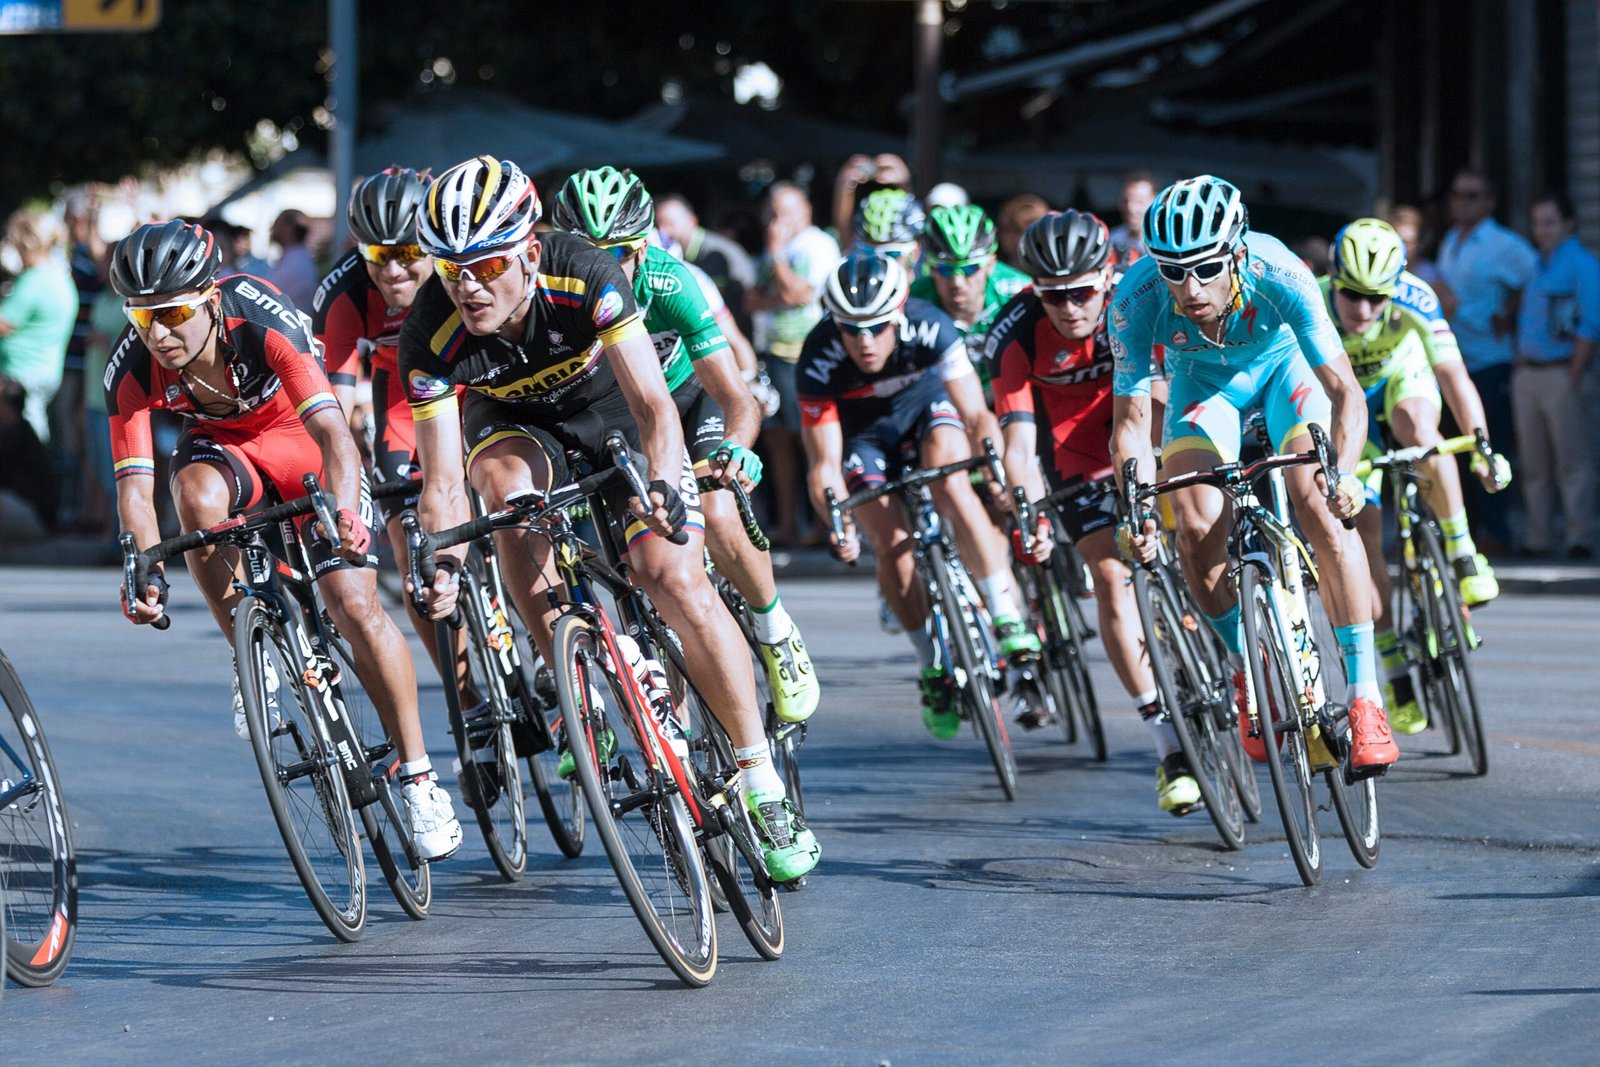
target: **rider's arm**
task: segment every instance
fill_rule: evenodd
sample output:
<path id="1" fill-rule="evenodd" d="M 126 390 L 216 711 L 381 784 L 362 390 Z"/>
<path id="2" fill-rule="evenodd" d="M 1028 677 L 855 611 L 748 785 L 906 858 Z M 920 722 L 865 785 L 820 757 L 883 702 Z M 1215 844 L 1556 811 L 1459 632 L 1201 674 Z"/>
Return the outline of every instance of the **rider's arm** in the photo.
<path id="1" fill-rule="evenodd" d="M 952 403 L 963 423 L 974 454 L 981 453 L 985 438 L 997 442 L 1000 438 L 998 422 L 985 403 L 981 384 L 975 371 L 969 371 L 966 375 L 944 381 L 945 386 Z"/>
<path id="2" fill-rule="evenodd" d="M 360 366 L 359 345 L 365 331 L 360 312 L 355 302 L 340 286 L 349 270 L 362 269 L 358 262 L 343 264 L 325 278 L 314 295 L 312 303 L 312 321 L 313 335 L 322 346 L 326 374 L 347 420 L 353 409 Z"/>
<path id="3" fill-rule="evenodd" d="M 1044 495 L 1043 482 L 1036 462 L 1038 439 L 1033 386 L 1029 372 L 1027 352 L 1004 332 L 996 332 L 989 335 L 987 351 L 996 413 L 1003 437 L 1003 464 L 1009 485 L 1025 487 L 1030 501 L 1038 501 Z"/>
<path id="4" fill-rule="evenodd" d="M 126 329 L 108 362 L 106 398 L 117 499 L 117 508 L 120 530 L 133 534 L 136 547 L 145 549 L 161 540 L 154 499 L 155 489 L 154 453 L 146 388 L 130 370 L 133 360 L 150 360 L 148 353 Z M 162 613 L 157 606 L 159 590 L 147 586 L 144 603 L 135 605 L 133 610 L 138 622 L 148 622 Z"/>
<path id="5" fill-rule="evenodd" d="M 842 475 L 843 435 L 836 408 L 831 401 L 803 397 L 801 401 L 802 423 L 801 438 L 808 464 L 807 487 L 812 504 L 818 515 L 826 522 L 829 518 L 825 490 L 833 489 L 836 499 L 842 500 L 849 495 Z"/>
<path id="6" fill-rule="evenodd" d="M 684 448 L 681 423 L 653 344 L 641 323 L 637 329 L 621 331 L 606 345 L 605 356 L 613 370 L 639 430 L 643 451 L 649 465 L 648 481 L 659 480 L 676 487 L 683 462 Z M 653 511 L 660 524 L 659 534 L 666 532 L 666 510 L 657 506 Z"/>
<path id="7" fill-rule="evenodd" d="M 723 410 L 725 439 L 734 441 L 748 448 L 754 444 L 760 429 L 761 409 L 741 376 L 731 351 L 726 348 L 710 356 L 695 361 L 694 370 L 702 385 Z"/>
<path id="8" fill-rule="evenodd" d="M 1472 434 L 1487 427 L 1481 398 L 1464 365 L 1459 359 L 1437 365 L 1433 368 L 1441 393 L 1457 425 L 1465 433 Z"/>

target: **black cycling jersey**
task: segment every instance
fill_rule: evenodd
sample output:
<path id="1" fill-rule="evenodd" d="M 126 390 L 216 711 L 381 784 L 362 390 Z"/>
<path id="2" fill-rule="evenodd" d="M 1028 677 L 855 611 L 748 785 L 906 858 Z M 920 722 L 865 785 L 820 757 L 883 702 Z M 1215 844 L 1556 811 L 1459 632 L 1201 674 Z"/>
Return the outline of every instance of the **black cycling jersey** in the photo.
<path id="1" fill-rule="evenodd" d="M 862 371 L 847 354 L 836 323 L 827 316 L 814 327 L 804 342 L 796 373 L 802 420 L 807 426 L 841 419 L 858 424 L 889 413 L 894 407 L 894 397 L 930 375 L 943 383 L 975 372 L 967 354 L 963 337 L 952 318 L 933 304 L 914 298 L 908 300 L 897 346 L 882 369 L 871 374 Z"/>

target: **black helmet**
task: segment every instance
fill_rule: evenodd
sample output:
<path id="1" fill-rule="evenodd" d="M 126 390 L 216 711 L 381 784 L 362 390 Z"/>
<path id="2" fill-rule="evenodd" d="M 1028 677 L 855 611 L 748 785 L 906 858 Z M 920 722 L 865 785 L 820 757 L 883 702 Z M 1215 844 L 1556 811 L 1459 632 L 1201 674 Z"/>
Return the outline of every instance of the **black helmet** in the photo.
<path id="1" fill-rule="evenodd" d="M 221 253 L 213 234 L 198 224 L 174 220 L 142 225 L 117 243 L 112 253 L 109 271 L 110 284 L 118 294 L 129 298 L 181 292 L 206 287 L 214 283 L 221 266 Z"/>
<path id="2" fill-rule="evenodd" d="M 1108 262 L 1111 251 L 1109 231 L 1105 223 L 1094 214 L 1069 210 L 1044 214 L 1026 228 L 1019 245 L 1019 267 L 1033 278 L 1058 278 L 1075 276 L 1099 270 Z"/>
<path id="3" fill-rule="evenodd" d="M 358 244 L 402 245 L 418 243 L 416 214 L 428 189 L 428 181 L 415 170 L 392 166 L 379 173 L 369 176 L 357 187 L 348 204 L 347 217 L 350 234 Z"/>

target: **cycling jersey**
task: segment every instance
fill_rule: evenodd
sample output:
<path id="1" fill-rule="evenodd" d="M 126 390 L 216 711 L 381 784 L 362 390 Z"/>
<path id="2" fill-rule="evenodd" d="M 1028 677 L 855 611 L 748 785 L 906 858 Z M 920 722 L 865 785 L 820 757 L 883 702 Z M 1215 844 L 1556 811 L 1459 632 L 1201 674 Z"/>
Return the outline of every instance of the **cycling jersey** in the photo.
<path id="1" fill-rule="evenodd" d="M 582 239 L 565 233 L 542 234 L 542 253 L 522 337 L 515 340 L 469 334 L 438 277 L 430 278 L 420 289 L 400 334 L 399 361 L 415 421 L 457 415 L 456 385 L 465 386 L 469 393 L 515 404 L 530 419 L 559 421 L 620 390 L 613 371 L 602 357 L 605 348 L 646 332 L 631 287 L 615 258 Z"/>
<path id="2" fill-rule="evenodd" d="M 1036 294 L 1030 289 L 1013 298 L 1001 311 L 990 334 L 986 354 L 994 387 L 995 407 L 1002 428 L 1017 422 L 1036 422 L 1036 404 L 1049 422 L 1048 434 L 1040 437 L 1041 454 L 1049 451 L 1056 475 L 1064 481 L 1076 478 L 1095 478 L 1110 471 L 1109 445 L 1112 411 L 1111 379 L 1113 367 L 1104 321 L 1092 336 L 1081 340 L 1067 339 L 1055 329 Z"/>
<path id="3" fill-rule="evenodd" d="M 353 251 L 341 260 L 322 281 L 313 298 L 311 311 L 315 337 L 324 347 L 328 377 L 336 384 L 353 384 L 358 376 L 360 359 L 364 350 L 370 349 L 373 369 L 398 370 L 398 347 L 400 330 L 407 316 L 408 308 L 389 308 L 358 254 Z"/>
<path id="4" fill-rule="evenodd" d="M 1399 300 L 1398 290 L 1385 312 L 1364 334 L 1356 334 L 1346 329 L 1339 323 L 1331 281 L 1325 277 L 1320 282 L 1327 308 L 1338 329 L 1344 349 L 1349 357 L 1358 381 L 1365 390 L 1387 377 L 1398 364 L 1414 362 L 1417 357 L 1424 358 L 1428 368 L 1452 361 L 1460 361 L 1460 354 L 1447 324 L 1442 327 L 1443 334 L 1451 338 L 1451 342 L 1442 347 L 1438 343 L 1440 327 Z M 1411 298 L 1414 302 L 1421 291 L 1412 288 Z"/>
<path id="5" fill-rule="evenodd" d="M 1432 329 L 1434 353 L 1433 365 L 1456 361 L 1462 361 L 1462 357 L 1456 336 L 1444 314 L 1437 294 L 1429 283 L 1408 271 L 1404 271 L 1399 279 L 1393 301 L 1422 317 Z"/>
<path id="6" fill-rule="evenodd" d="M 1024 272 L 996 259 L 991 269 L 985 285 L 983 310 L 975 321 L 969 324 L 956 320 L 956 324 L 966 338 L 968 351 L 974 353 L 982 352 L 989 332 L 1002 307 L 1017 294 L 1030 286 L 1031 280 Z M 910 296 L 939 305 L 938 293 L 931 274 L 925 274 L 911 283 Z M 979 365 L 980 375 L 985 369 Z"/>
<path id="7" fill-rule="evenodd" d="M 690 267 L 663 249 L 647 244 L 645 258 L 635 273 L 633 292 L 643 317 L 644 324 L 661 360 L 669 390 L 675 390 L 692 376 L 694 361 L 728 348 L 728 343 L 717 321 L 716 308 L 710 305 L 700 282 Z"/>

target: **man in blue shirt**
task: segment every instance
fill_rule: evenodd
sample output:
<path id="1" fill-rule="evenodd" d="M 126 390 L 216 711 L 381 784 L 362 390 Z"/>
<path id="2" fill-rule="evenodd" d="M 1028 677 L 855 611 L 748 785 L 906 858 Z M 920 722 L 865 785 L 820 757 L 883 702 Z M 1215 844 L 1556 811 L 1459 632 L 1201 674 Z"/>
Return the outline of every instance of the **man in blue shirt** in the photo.
<path id="1" fill-rule="evenodd" d="M 1524 554 L 1545 555 L 1552 549 L 1551 522 L 1556 490 L 1565 519 L 1565 541 L 1569 556 L 1588 560 L 1593 553 L 1590 529 L 1595 503 L 1595 466 L 1588 422 L 1593 415 L 1584 411 L 1579 391 L 1600 331 L 1600 262 L 1575 237 L 1575 215 L 1570 201 L 1563 194 L 1548 193 L 1535 200 L 1531 208 L 1532 235 L 1539 254 L 1535 271 L 1524 292 L 1517 321 L 1515 368 L 1512 383 L 1516 431 L 1520 450 L 1520 478 L 1527 510 L 1526 529 L 1520 548 Z"/>
<path id="2" fill-rule="evenodd" d="M 1450 320 L 1465 363 L 1483 399 L 1488 432 L 1498 446 L 1514 445 L 1510 391 L 1510 382 L 1514 353 L 1513 335 L 1519 297 L 1534 270 L 1535 252 L 1521 236 L 1494 221 L 1495 191 L 1486 175 L 1465 169 L 1452 180 L 1449 203 L 1453 224 L 1439 248 L 1438 267 L 1460 302 Z M 1492 553 L 1510 542 L 1505 505 L 1490 502 L 1485 491 L 1473 484 L 1467 485 L 1469 513 L 1483 535 L 1483 547 Z M 1514 450 L 1506 449 L 1515 464 Z"/>

